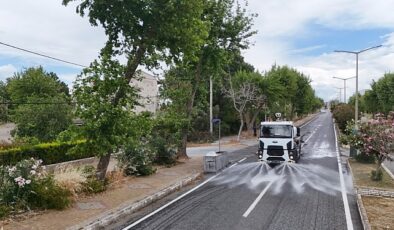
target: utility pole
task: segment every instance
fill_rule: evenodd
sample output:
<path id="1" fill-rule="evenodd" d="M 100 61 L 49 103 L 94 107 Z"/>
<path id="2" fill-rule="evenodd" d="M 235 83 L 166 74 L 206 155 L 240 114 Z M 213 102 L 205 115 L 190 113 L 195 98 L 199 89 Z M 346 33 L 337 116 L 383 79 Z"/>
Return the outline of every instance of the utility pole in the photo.
<path id="1" fill-rule="evenodd" d="M 358 51 L 352 51 L 340 50 L 336 50 L 333 52 L 338 52 L 354 54 L 356 55 L 356 87 L 355 104 L 355 127 L 357 131 L 358 129 L 358 64 L 359 54 L 365 52 L 369 50 L 378 48 L 382 46 L 383 45 L 380 45 L 371 47 Z"/>
<path id="2" fill-rule="evenodd" d="M 334 77 L 332 78 L 343 80 L 344 82 L 344 103 L 347 103 L 346 90 L 347 86 L 346 88 L 346 81 L 353 78 L 357 78 L 355 76 L 354 77 L 344 78 Z"/>
<path id="3" fill-rule="evenodd" d="M 209 81 L 210 89 L 210 112 L 209 110 L 210 116 L 210 122 L 209 120 L 210 126 L 210 130 L 209 130 L 212 135 L 213 133 L 213 122 L 212 124 L 213 116 L 213 89 L 212 80 L 212 76 L 210 76 L 210 83 Z"/>

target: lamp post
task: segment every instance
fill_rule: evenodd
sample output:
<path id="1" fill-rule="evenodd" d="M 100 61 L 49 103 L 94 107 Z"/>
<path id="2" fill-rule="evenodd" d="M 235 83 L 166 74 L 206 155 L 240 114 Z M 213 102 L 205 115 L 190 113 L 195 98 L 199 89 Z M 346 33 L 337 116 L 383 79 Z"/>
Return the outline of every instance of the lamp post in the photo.
<path id="1" fill-rule="evenodd" d="M 382 46 L 383 45 L 380 45 L 371 47 L 358 51 L 352 51 L 340 50 L 336 50 L 333 52 L 338 52 L 354 54 L 356 55 L 356 87 L 355 104 L 355 128 L 358 129 L 358 123 L 357 125 L 358 119 L 358 58 L 359 54 L 365 52 L 369 50 L 378 48 Z"/>
<path id="2" fill-rule="evenodd" d="M 337 77 L 333 77 L 333 78 L 343 80 L 344 82 L 344 102 L 345 104 L 347 99 L 346 94 L 346 81 L 350 79 L 356 78 L 355 75 L 354 77 L 344 78 Z"/>
<path id="3" fill-rule="evenodd" d="M 339 89 L 339 103 L 341 103 L 342 92 L 342 88 L 340 87 L 335 87 L 335 88 Z"/>

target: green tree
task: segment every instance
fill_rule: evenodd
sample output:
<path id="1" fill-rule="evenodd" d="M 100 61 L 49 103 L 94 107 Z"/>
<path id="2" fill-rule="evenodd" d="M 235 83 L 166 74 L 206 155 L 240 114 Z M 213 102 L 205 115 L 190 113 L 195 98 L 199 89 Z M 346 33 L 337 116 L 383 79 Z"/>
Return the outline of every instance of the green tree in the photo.
<path id="1" fill-rule="evenodd" d="M 390 111 L 394 111 L 394 73 L 387 73 L 375 83 L 372 88 L 376 93 L 378 101 L 379 107 L 380 112 L 386 113 L 386 114 Z"/>
<path id="2" fill-rule="evenodd" d="M 69 96 L 68 88 L 64 83 L 59 80 L 55 73 L 47 73 L 41 66 L 36 68 L 35 67 L 24 69 L 26 70 L 16 73 L 15 73 L 13 77 L 7 79 L 7 87 L 6 85 L 7 92 L 11 101 L 16 107 L 20 104 L 26 103 L 29 97 L 52 97 L 56 96 L 61 95 Z"/>
<path id="3" fill-rule="evenodd" d="M 12 77 L 7 79 L 7 84 L 6 88 L 11 104 L 10 108 L 12 116 L 12 120 L 16 123 L 17 127 L 14 131 L 14 135 L 18 137 L 34 137 L 41 141 L 50 141 L 56 139 L 57 134 L 66 129 L 71 123 L 71 108 L 69 95 L 67 86 L 62 82 L 58 78 L 55 73 L 47 73 L 41 66 L 36 68 L 29 68 L 17 73 Z"/>
<path id="4" fill-rule="evenodd" d="M 6 84 L 2 81 L 0 81 L 0 103 L 2 103 L 0 106 L 0 121 L 3 122 L 7 122 L 8 120 L 8 106 L 9 96 L 7 92 Z"/>
<path id="5" fill-rule="evenodd" d="M 109 91 L 95 92 L 104 98 L 112 97 L 111 103 L 106 106 L 115 110 L 119 108 L 127 96 L 128 85 L 133 78 L 137 78 L 137 68 L 142 65 L 149 69 L 160 67 L 160 62 L 163 61 L 168 64 L 182 60 L 196 60 L 196 52 L 202 44 L 207 35 L 208 23 L 201 18 L 205 5 L 205 1 L 201 0 L 189 1 L 167 0 L 154 1 L 144 0 L 116 1 L 109 1 L 75 0 L 81 2 L 77 7 L 77 12 L 83 17 L 87 12 L 90 23 L 94 26 L 102 25 L 108 37 L 105 47 L 101 50 L 102 56 L 109 56 L 113 57 L 123 55 L 127 58 L 127 63 L 122 74 L 117 70 L 114 74 L 112 81 L 104 81 L 103 84 L 109 84 Z M 97 169 L 98 178 L 104 180 L 110 158 L 115 146 L 123 142 L 115 138 L 125 131 L 120 130 L 109 133 L 117 134 L 113 137 L 108 135 L 96 136 L 90 136 L 90 142 L 101 142 L 107 143 L 97 150 L 101 157 Z M 104 68 L 101 72 L 95 68 L 91 69 L 98 74 L 104 73 L 109 75 L 108 70 L 115 70 L 121 67 L 105 66 L 107 61 L 104 61 L 103 65 L 94 64 L 93 66 Z M 94 122 L 95 114 L 87 113 L 84 118 L 92 120 L 92 130 L 100 131 L 101 125 L 98 121 Z M 114 117 L 109 112 L 103 114 L 103 119 L 109 120 Z M 86 84 L 86 90 L 82 90 L 79 98 L 88 97 L 89 95 L 82 96 L 84 92 L 90 92 Z M 117 90 L 111 86 L 114 81 L 123 84 L 116 84 Z M 67 5 L 71 0 L 63 0 L 63 4 Z M 92 87 L 93 93 L 97 89 Z M 92 107 L 92 112 L 96 110 Z"/>
<path id="6" fill-rule="evenodd" d="M 365 99 L 366 99 L 365 95 L 361 95 L 359 92 L 358 97 L 358 107 L 360 112 L 366 112 L 367 110 L 366 106 L 366 102 Z M 355 94 L 353 94 L 348 100 L 348 104 L 354 107 L 355 107 Z"/>
<path id="7" fill-rule="evenodd" d="M 195 54 L 198 59 L 184 59 L 182 63 L 173 68 L 187 69 L 186 74 L 180 78 L 190 82 L 190 93 L 182 107 L 184 108 L 184 118 L 187 123 L 181 131 L 182 135 L 182 139 L 180 147 L 178 151 L 178 157 L 187 157 L 186 148 L 190 127 L 190 122 L 192 119 L 198 93 L 203 91 L 203 86 L 209 81 L 209 77 L 218 78 L 228 75 L 228 65 L 237 53 L 238 55 L 240 50 L 248 48 L 249 44 L 248 39 L 256 32 L 251 30 L 252 22 L 254 15 L 248 15 L 239 3 L 236 3 L 232 0 L 217 1 L 211 0 L 206 0 L 204 11 L 201 17 L 210 25 L 208 33 L 208 36 Z"/>

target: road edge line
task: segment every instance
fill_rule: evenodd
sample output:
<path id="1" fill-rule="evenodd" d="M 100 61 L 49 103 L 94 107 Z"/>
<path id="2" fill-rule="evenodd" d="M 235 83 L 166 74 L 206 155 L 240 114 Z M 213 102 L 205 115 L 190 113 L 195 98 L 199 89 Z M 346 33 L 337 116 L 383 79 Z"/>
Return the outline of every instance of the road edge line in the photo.
<path id="1" fill-rule="evenodd" d="M 153 216 L 164 209 L 181 199 L 188 195 L 196 190 L 209 182 L 218 176 L 224 171 L 227 169 L 224 169 L 219 173 L 215 175 L 204 181 L 195 187 L 186 192 L 180 196 L 169 202 L 165 204 L 159 208 L 141 218 L 124 228 L 121 230 L 128 230 L 133 227 L 139 224 L 152 216 Z M 239 163 L 236 163 L 227 168 L 228 169 L 238 164 Z"/>
<path id="2" fill-rule="evenodd" d="M 120 218 L 124 217 L 139 210 L 164 197 L 190 184 L 194 181 L 201 177 L 203 174 L 201 171 L 200 173 L 196 173 L 177 182 L 153 194 L 138 201 L 119 206 L 102 214 L 99 216 L 95 216 L 88 220 L 70 227 L 66 228 L 67 230 L 82 229 L 100 229 L 109 226 Z"/>
<path id="3" fill-rule="evenodd" d="M 339 152 L 338 140 L 337 131 L 334 122 L 333 126 L 335 138 L 336 150 L 338 167 L 339 177 L 340 177 L 341 191 L 344 208 L 346 221 L 348 230 L 354 230 L 353 225 L 348 201 L 347 194 L 344 181 L 343 172 L 341 164 L 341 160 Z"/>

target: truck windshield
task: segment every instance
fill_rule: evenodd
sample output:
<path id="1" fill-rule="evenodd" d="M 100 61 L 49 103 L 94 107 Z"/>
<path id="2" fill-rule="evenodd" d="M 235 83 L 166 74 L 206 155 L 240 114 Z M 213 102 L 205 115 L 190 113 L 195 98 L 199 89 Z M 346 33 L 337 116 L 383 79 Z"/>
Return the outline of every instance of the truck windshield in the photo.
<path id="1" fill-rule="evenodd" d="M 292 126 L 288 125 L 263 125 L 261 129 L 261 137 L 264 138 L 291 138 L 292 136 Z"/>

